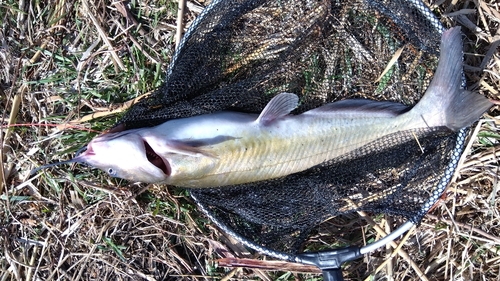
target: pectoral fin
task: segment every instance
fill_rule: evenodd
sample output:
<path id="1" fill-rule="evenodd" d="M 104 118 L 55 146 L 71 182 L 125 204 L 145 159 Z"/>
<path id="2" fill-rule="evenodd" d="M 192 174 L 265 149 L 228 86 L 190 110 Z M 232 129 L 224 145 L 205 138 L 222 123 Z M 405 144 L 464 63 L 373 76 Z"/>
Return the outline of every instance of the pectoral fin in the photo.
<path id="1" fill-rule="evenodd" d="M 217 155 L 214 154 L 209 151 L 209 147 L 197 146 L 200 144 L 194 145 L 182 141 L 176 140 L 169 140 L 167 143 L 168 148 L 169 152 L 174 153 L 195 157 L 206 156 L 214 158 L 217 158 Z"/>
<path id="2" fill-rule="evenodd" d="M 194 147 L 200 147 L 214 145 L 219 144 L 224 142 L 239 139 L 231 136 L 222 135 L 218 135 L 218 136 L 211 138 L 207 138 L 194 140 L 190 139 L 184 139 L 176 140 L 176 142 L 181 142 L 186 145 Z"/>

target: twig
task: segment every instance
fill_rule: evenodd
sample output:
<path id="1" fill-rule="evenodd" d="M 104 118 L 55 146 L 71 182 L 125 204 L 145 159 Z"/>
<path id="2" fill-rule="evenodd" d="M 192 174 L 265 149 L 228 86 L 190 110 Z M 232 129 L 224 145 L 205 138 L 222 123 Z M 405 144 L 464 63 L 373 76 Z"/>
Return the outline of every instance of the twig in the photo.
<path id="1" fill-rule="evenodd" d="M 468 143 L 463 151 L 456 168 L 450 183 L 454 183 L 457 179 L 460 174 L 460 171 L 463 169 L 465 160 L 470 152 L 473 144 L 478 134 L 482 124 L 485 121 L 481 120 L 480 120 L 476 126 L 472 134 L 469 139 Z"/>
<path id="2" fill-rule="evenodd" d="M 83 0 L 82 3 L 85 9 L 85 11 L 88 17 L 89 17 L 96 28 L 101 38 L 107 46 L 110 53 L 113 58 L 113 61 L 118 65 L 121 70 L 125 70 L 126 69 L 121 60 L 115 51 L 114 48 L 103 29 L 100 25 L 98 21 L 91 12 L 88 5 L 87 0 Z M 116 69 L 114 71 L 118 72 Z"/>
<path id="3" fill-rule="evenodd" d="M 464 223 L 449 220 L 449 219 L 442 218 L 438 218 L 437 216 L 429 214 L 426 215 L 426 216 L 435 220 L 445 222 L 451 225 L 456 225 L 454 226 L 464 228 L 470 231 L 472 231 L 485 237 L 491 239 L 495 243 L 496 243 L 500 244 L 500 238 L 496 236 L 490 234 L 484 231 Z M 487 241 L 490 242 L 492 241 Z"/>
<path id="4" fill-rule="evenodd" d="M 482 8 L 481 10 L 481 5 L 479 4 L 477 0 L 474 0 L 475 6 L 476 4 L 476 9 L 473 10 L 476 10 L 477 8 L 477 11 L 479 14 L 481 20 L 483 24 L 483 26 L 487 34 L 490 34 L 489 26 L 486 20 Z"/>
<path id="5" fill-rule="evenodd" d="M 123 2 L 117 1 L 112 3 L 116 8 L 127 20 L 132 22 L 133 26 L 137 26 L 139 27 L 138 31 L 140 35 L 145 37 L 149 44 L 153 45 L 157 44 L 157 41 L 149 36 L 148 36 L 146 31 L 145 30 L 139 23 L 136 19 L 130 12 L 126 5 L 125 6 Z"/>
<path id="6" fill-rule="evenodd" d="M 67 128 L 69 124 L 70 125 L 81 124 L 79 123 L 87 122 L 94 119 L 106 116 L 115 114 L 120 113 L 126 110 L 132 106 L 134 104 L 143 98 L 147 97 L 152 93 L 150 92 L 147 93 L 142 95 L 132 100 L 130 100 L 121 104 L 117 107 L 113 109 L 106 111 L 101 112 L 97 112 L 86 115 L 79 119 L 70 121 L 68 124 L 62 124 L 56 127 L 60 130 L 63 130 Z"/>
<path id="7" fill-rule="evenodd" d="M 401 248 L 413 232 L 417 226 L 413 226 L 406 234 L 395 249 L 390 255 L 390 256 L 385 259 L 385 261 L 376 268 L 375 273 L 380 271 L 383 267 L 389 264 L 397 253 L 402 250 L 401 249 Z M 392 275 L 388 275 L 387 278 L 389 280 L 393 280 L 393 279 Z M 364 280 L 367 281 L 371 280 L 371 276 L 369 276 Z M 420 276 L 423 280 L 422 276 Z"/>
<path id="8" fill-rule="evenodd" d="M 500 31 L 497 31 L 497 35 L 493 38 L 496 39 L 491 44 L 481 63 L 479 67 L 482 70 L 484 70 L 487 66 L 489 62 L 492 58 L 494 54 L 498 54 L 498 48 L 500 44 Z"/>
<path id="9" fill-rule="evenodd" d="M 38 60 L 43 50 L 46 48 L 48 41 L 44 41 L 42 44 L 33 56 L 29 61 L 32 64 L 36 63 Z"/>
<path id="10" fill-rule="evenodd" d="M 394 253 L 396 253 L 407 261 L 416 273 L 421 280 L 425 281 L 429 281 L 425 275 L 422 271 L 418 266 L 404 250 L 400 249 L 398 251 L 394 251 Z M 374 220 L 363 211 L 358 211 L 358 214 L 362 217 L 375 229 L 377 233 L 384 237 L 388 235 L 387 234 Z M 399 248 L 397 243 L 393 241 L 389 242 L 389 244 L 395 249 Z"/>
<path id="11" fill-rule="evenodd" d="M 264 270 L 273 271 L 279 270 L 282 271 L 289 271 L 305 273 L 321 273 L 321 270 L 315 266 L 301 264 L 283 261 L 277 261 L 261 260 L 245 258 L 224 258 L 216 260 L 219 266 L 228 267 L 235 267 L 256 268 Z"/>
<path id="12" fill-rule="evenodd" d="M 228 281 L 238 272 L 242 270 L 242 268 L 240 267 L 233 269 L 222 278 L 221 277 L 221 281 Z"/>
<path id="13" fill-rule="evenodd" d="M 393 267 L 394 266 L 393 261 L 395 254 L 396 251 L 392 251 L 392 247 L 390 245 L 386 245 L 386 253 L 390 255 L 386 259 L 386 265 L 387 279 L 388 281 L 392 281 L 394 280 L 394 276 Z M 389 215 L 385 215 L 386 218 L 385 223 L 385 231 L 388 233 L 392 232 L 391 225 L 392 220 L 390 216 Z M 405 244 L 401 240 L 400 242 L 400 246 Z M 409 230 L 407 235 L 412 232 Z"/>
<path id="14" fill-rule="evenodd" d="M 186 4 L 185 5 L 185 0 L 179 0 L 178 6 L 179 5 L 178 11 L 177 22 L 177 28 L 175 40 L 176 48 L 177 49 L 181 41 L 183 33 L 183 28 L 184 26 L 183 21 L 185 8 Z"/>
<path id="15" fill-rule="evenodd" d="M 122 30 L 122 31 L 133 43 L 144 55 L 150 59 L 153 63 L 158 64 L 160 63 L 160 61 L 154 58 L 146 51 L 144 49 L 141 45 L 132 35 L 128 33 L 128 30 L 124 29 L 126 28 L 122 26 L 118 20 L 114 20 L 116 25 Z"/>
<path id="16" fill-rule="evenodd" d="M 3 160 L 4 152 L 4 148 L 9 140 L 11 135 L 12 129 L 8 128 L 4 135 L 0 137 L 1 144 L 0 151 L 0 195 L 3 191 L 4 184 L 7 180 L 8 174 L 6 176 L 6 170 L 8 169 L 4 164 Z M 19 94 L 15 94 L 12 100 L 12 105 L 8 121 L 8 125 L 14 124 L 20 108 L 21 98 L 22 93 L 17 93 Z M 0 135 L 4 134 L 0 131 Z M 26 89 L 23 86 L 22 89 Z"/>
<path id="17" fill-rule="evenodd" d="M 397 61 L 401 55 L 405 47 L 404 45 L 403 47 L 399 48 L 392 57 L 390 61 L 388 63 L 383 71 L 380 75 L 375 81 L 375 82 L 379 82 L 392 67 Z"/>
<path id="18" fill-rule="evenodd" d="M 8 121 L 8 126 L 12 125 L 16 123 L 16 119 L 20 109 L 21 98 L 22 92 L 15 95 L 14 96 L 12 101 L 12 105 Z M 6 143 L 9 141 L 12 130 L 10 127 L 6 132 L 4 136 L 3 143 L 2 145 L 5 146 L 9 143 Z M 27 90 L 25 89 L 27 88 L 22 86 L 20 90 L 21 91 Z"/>

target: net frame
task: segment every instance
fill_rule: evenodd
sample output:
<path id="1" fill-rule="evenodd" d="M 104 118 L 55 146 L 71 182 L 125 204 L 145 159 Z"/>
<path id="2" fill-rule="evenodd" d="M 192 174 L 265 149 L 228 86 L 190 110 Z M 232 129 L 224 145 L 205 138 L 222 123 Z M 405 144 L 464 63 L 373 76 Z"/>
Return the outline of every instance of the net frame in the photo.
<path id="1" fill-rule="evenodd" d="M 454 173 L 457 166 L 465 145 L 465 140 L 468 132 L 468 128 L 463 128 L 457 133 L 456 142 L 449 162 L 440 180 L 418 214 L 410 219 L 388 235 L 379 240 L 359 248 L 353 247 L 355 252 L 359 252 L 354 256 L 346 260 L 351 260 L 365 254 L 384 246 L 399 237 L 415 225 L 419 223 L 423 217 L 439 199 L 449 183 Z M 218 227 L 223 231 L 247 247 L 268 256 L 283 260 L 315 265 L 323 269 L 315 260 L 312 261 L 300 255 L 286 253 L 265 247 L 242 236 L 217 218 L 201 203 L 195 195 L 191 193 L 190 195 L 201 211 Z M 213 0 L 193 22 L 187 31 L 173 55 L 172 61 L 167 71 L 167 78 L 172 74 L 172 70 L 177 62 L 179 55 L 186 43 L 190 39 L 193 32 L 204 19 L 209 15 L 211 10 L 223 4 L 224 0 Z M 439 20 L 428 7 L 418 0 L 404 0 L 415 7 L 432 23 L 434 27 L 441 35 L 445 29 Z M 463 75 L 462 87 L 465 87 L 465 78 Z M 368 3 L 373 1 L 367 0 Z"/>

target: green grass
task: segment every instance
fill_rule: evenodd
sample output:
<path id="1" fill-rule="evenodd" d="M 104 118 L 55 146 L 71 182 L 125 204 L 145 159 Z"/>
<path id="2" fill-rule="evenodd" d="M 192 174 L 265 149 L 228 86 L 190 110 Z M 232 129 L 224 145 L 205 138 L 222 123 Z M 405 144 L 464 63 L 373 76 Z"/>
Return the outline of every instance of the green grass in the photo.
<path id="1" fill-rule="evenodd" d="M 0 49 L 0 107 L 6 118 L 12 109 L 13 95 L 20 94 L 22 100 L 16 123 L 37 125 L 13 128 L 8 139 L 1 138 L 4 170 L 13 170 L 1 185 L 0 204 L 0 280 L 25 280 L 30 276 L 37 280 L 145 280 L 149 278 L 164 279 L 170 276 L 181 276 L 190 280 L 220 279 L 228 275 L 231 269 L 220 267 L 214 261 L 222 256 L 214 250 L 215 240 L 222 249 L 236 256 L 243 254 L 232 248 L 224 234 L 194 206 L 186 190 L 133 184 L 117 179 L 111 179 L 103 172 L 81 165 L 62 165 L 45 170 L 33 179 L 28 178 L 29 171 L 39 165 L 68 159 L 98 133 L 72 127 L 63 131 L 43 126 L 63 124 L 94 112 L 103 111 L 161 86 L 174 49 L 173 34 L 166 24 L 175 24 L 178 3 L 170 0 L 130 2 L 130 12 L 140 25 L 133 26 L 116 9 L 113 2 L 88 2 L 92 14 L 98 19 L 113 47 L 111 51 L 106 46 L 79 0 L 61 1 L 17 1 L 7 0 L 0 3 L 1 38 L 6 42 Z M 448 195 L 432 213 L 441 216 L 455 215 L 451 219 L 486 229 L 491 236 L 500 236 L 494 224 L 499 208 L 493 200 L 497 188 L 492 183 L 498 181 L 498 162 L 496 158 L 500 136 L 497 123 L 492 122 L 479 131 L 464 168 Z M 498 278 L 499 267 L 497 263 L 498 249 L 491 250 L 483 240 L 466 237 L 471 231 L 447 222 L 437 222 L 427 217 L 416 231 L 413 244 L 403 247 L 423 270 L 434 263 L 440 263 L 429 275 L 441 280 L 458 278 L 477 277 L 486 271 L 490 280 Z M 354 224 L 358 217 L 330 220 L 345 227 L 342 236 L 333 237 L 329 234 L 339 226 L 323 224 L 304 251 L 312 251 L 373 242 L 379 238 L 369 225 Z M 382 274 L 372 273 L 387 253 L 382 249 L 344 267 L 351 280 L 377 280 Z M 246 268 L 238 271 L 233 279 L 258 280 L 265 277 L 271 280 L 322 280 L 319 275 L 276 271 L 260 273 L 255 269 Z M 498 66 L 488 64 L 488 72 L 467 74 L 470 81 L 479 85 L 478 90 L 492 99 L 496 96 L 480 83 L 481 81 L 498 90 Z M 466 65 L 479 65 L 491 41 L 480 38 L 465 45 L 476 55 L 466 56 Z M 344 76 L 331 76 L 336 80 L 344 79 L 348 85 L 364 70 L 353 64 L 354 57 L 346 56 L 342 63 Z M 120 120 L 121 114 L 115 114 L 79 125 L 100 132 L 107 130 Z M 320 82 L 316 77 L 322 66 L 317 57 L 312 56 L 312 67 L 303 71 L 307 90 L 313 91 Z M 414 276 L 405 259 L 398 257 L 393 277 L 409 280 Z M 125 69 L 116 68 L 110 52 L 116 52 Z M 442 257 L 455 261 L 446 272 Z M 423 81 L 427 76 L 426 69 L 418 68 Z M 197 14 L 188 13 L 185 21 L 192 21 Z M 128 28 L 127 34 L 117 27 L 116 22 Z M 31 239 L 43 246 L 22 242 Z M 280 89 L 269 89 L 269 94 L 276 94 Z M 443 12 L 448 4 L 434 9 Z M 370 275 L 358 275 L 361 268 Z M 473 33 L 467 30 L 467 37 L 475 38 Z M 494 5 L 486 1 L 486 5 L 494 10 Z M 148 186 L 148 192 L 136 194 Z M 345 54 L 352 54 L 354 50 L 346 49 Z M 490 31 L 496 30 L 493 20 Z M 236 62 L 240 54 L 233 54 Z M 376 222 L 384 221 L 380 215 Z M 461 259 L 467 254 L 470 260 Z M 381 81 L 380 90 L 386 86 Z M 423 83 L 415 88 L 425 88 Z M 393 77 L 388 73 L 384 79 Z"/>

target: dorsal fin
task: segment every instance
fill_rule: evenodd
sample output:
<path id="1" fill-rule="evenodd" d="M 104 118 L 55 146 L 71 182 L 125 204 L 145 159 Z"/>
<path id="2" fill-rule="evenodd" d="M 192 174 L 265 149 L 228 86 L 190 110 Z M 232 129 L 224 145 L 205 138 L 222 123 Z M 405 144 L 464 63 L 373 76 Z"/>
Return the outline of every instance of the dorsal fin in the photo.
<path id="1" fill-rule="evenodd" d="M 307 111 L 303 114 L 310 114 L 338 116 L 343 116 L 348 115 L 354 117 L 358 116 L 361 117 L 395 117 L 409 110 L 410 108 L 402 104 L 388 101 L 379 101 L 360 99 L 348 99 L 324 105 L 318 108 Z"/>
<path id="2" fill-rule="evenodd" d="M 292 93 L 281 93 L 273 97 L 263 110 L 255 122 L 266 125 L 274 120 L 287 115 L 293 110 L 297 107 L 299 99 L 298 96 Z"/>

